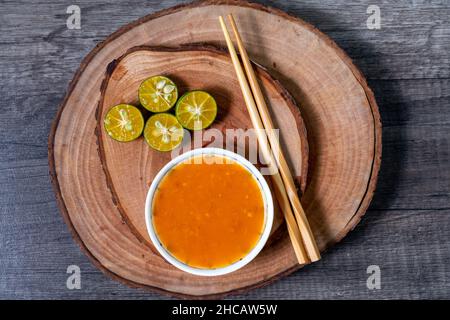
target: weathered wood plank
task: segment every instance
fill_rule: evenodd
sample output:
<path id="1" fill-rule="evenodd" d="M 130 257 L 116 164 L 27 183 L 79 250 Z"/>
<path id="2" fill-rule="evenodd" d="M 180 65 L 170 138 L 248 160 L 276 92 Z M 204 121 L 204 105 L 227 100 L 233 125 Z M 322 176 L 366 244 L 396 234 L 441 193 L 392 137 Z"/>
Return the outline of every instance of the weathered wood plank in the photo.
<path id="1" fill-rule="evenodd" d="M 271 5 L 282 9 L 311 23 L 334 39 L 338 45 L 344 49 L 361 69 L 369 79 L 400 79 L 423 78 L 450 78 L 450 19 L 450 8 L 446 1 L 369 1 L 363 0 L 350 2 L 343 0 L 330 2 L 304 1 L 295 0 L 293 1 L 266 1 Z M 369 16 L 367 9 L 371 5 L 376 5 L 380 8 L 381 22 L 379 30 L 369 30 L 366 23 Z"/>
<path id="2" fill-rule="evenodd" d="M 352 3 L 343 0 L 318 2 L 310 0 L 306 1 L 260 1 L 289 12 L 313 24 L 333 38 L 355 61 L 370 79 L 450 78 L 450 22 L 450 9 L 445 1 L 416 1 L 412 4 L 408 1 L 356 1 Z M 74 63 L 73 70 L 81 57 L 85 55 L 93 46 L 119 27 L 148 13 L 180 3 L 180 1 L 127 1 L 115 3 L 95 3 L 85 0 L 77 3 L 82 11 L 82 30 L 68 30 L 65 25 L 67 16 L 65 12 L 68 5 L 64 3 L 30 4 L 26 1 L 22 3 L 14 1 L 4 2 L 1 7 L 2 37 L 2 50 L 12 59 L 23 59 L 34 65 L 63 66 L 67 67 Z M 368 30 L 366 24 L 369 15 L 365 12 L 370 4 L 379 5 L 381 13 L 381 30 Z M 40 57 L 30 61 L 30 55 Z M 15 60 L 3 60 L 5 64 Z"/>
<path id="3" fill-rule="evenodd" d="M 447 234 L 450 227 L 449 211 L 450 179 L 449 133 L 450 125 L 450 7 L 447 1 L 343 1 L 260 1 L 288 11 L 310 22 L 333 38 L 355 61 L 366 75 L 377 98 L 383 121 L 383 159 L 377 192 L 371 208 L 362 222 L 340 245 L 324 255 L 322 261 L 270 286 L 236 298 L 448 298 L 450 294 L 450 241 Z M 57 210 L 47 173 L 47 136 L 51 121 L 73 74 L 81 60 L 95 45 L 120 26 L 153 11 L 180 3 L 180 1 L 126 1 L 111 3 L 84 0 L 76 2 L 82 8 L 82 30 L 69 30 L 65 27 L 67 3 L 52 1 L 20 1 L 3 1 L 0 5 L 0 93 L 3 101 L 0 112 L 0 298 L 163 298 L 158 295 L 128 288 L 107 278 L 91 265 L 73 241 Z M 370 263 L 379 265 L 382 272 L 382 290 L 368 290 L 365 285 L 367 267 Z M 78 264 L 82 271 L 82 290 L 68 290 L 65 285 L 67 265 Z M 365 24 L 367 17 L 366 10 L 369 4 L 379 4 L 382 19 L 381 30 L 367 30 Z"/>
<path id="4" fill-rule="evenodd" d="M 383 160 L 375 197 L 371 208 L 382 209 L 436 209 L 449 208 L 450 200 L 450 143 L 449 139 L 450 119 L 450 80 L 446 79 L 425 80 L 369 81 L 378 99 L 383 125 Z"/>

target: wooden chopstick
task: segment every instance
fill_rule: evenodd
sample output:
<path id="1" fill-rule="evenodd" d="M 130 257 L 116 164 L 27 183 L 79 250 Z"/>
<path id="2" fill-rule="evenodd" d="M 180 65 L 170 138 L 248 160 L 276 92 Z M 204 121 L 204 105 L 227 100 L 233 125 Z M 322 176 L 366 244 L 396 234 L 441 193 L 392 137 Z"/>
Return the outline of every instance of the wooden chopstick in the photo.
<path id="1" fill-rule="evenodd" d="M 319 250 L 305 213 L 298 196 L 292 176 L 278 140 L 274 135 L 270 134 L 268 138 L 271 146 L 272 152 L 278 151 L 275 157 L 279 169 L 290 201 L 292 205 L 296 220 L 309 257 L 312 262 L 319 260 L 321 258 Z M 229 13 L 228 18 L 233 30 L 241 57 L 253 94 L 263 125 L 266 130 L 274 130 L 274 126 L 272 121 L 262 92 L 240 35 L 237 28 L 233 15 Z"/>
<path id="2" fill-rule="evenodd" d="M 267 140 L 264 128 L 262 123 L 252 94 L 232 41 L 229 34 L 223 18 L 220 15 L 219 19 L 236 73 L 253 126 L 256 130 L 258 142 L 259 142 L 265 161 L 271 166 L 276 165 L 273 155 Z M 278 169 L 277 168 L 276 173 L 270 176 L 274 186 L 275 195 L 282 210 L 286 221 L 288 231 L 297 259 L 300 264 L 305 264 L 309 262 L 303 243 L 298 226 L 292 211 L 288 196 Z"/>

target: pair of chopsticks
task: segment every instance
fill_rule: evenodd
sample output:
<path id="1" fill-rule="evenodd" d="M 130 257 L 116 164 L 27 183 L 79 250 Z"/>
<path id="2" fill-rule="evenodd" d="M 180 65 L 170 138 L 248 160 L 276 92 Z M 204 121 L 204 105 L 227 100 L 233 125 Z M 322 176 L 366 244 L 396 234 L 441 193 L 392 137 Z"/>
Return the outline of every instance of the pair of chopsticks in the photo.
<path id="1" fill-rule="evenodd" d="M 256 130 L 257 136 L 265 161 L 271 166 L 277 166 L 275 174 L 270 176 L 274 187 L 274 192 L 285 218 L 289 235 L 299 264 L 304 264 L 316 261 L 320 259 L 320 253 L 298 196 L 293 179 L 277 138 L 272 134 L 267 134 L 267 132 L 273 132 L 274 128 L 266 103 L 257 79 L 239 33 L 235 22 L 233 16 L 229 13 L 228 18 L 233 31 L 244 67 L 245 73 L 242 67 L 224 20 L 222 16 L 219 17 L 220 22 L 235 70 L 253 126 Z"/>

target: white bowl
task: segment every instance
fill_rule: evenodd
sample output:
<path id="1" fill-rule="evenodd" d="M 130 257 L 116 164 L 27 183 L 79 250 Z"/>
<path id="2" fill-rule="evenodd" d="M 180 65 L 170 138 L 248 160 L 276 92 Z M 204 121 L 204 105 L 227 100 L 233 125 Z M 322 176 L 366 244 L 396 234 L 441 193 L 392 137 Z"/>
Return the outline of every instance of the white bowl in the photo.
<path id="1" fill-rule="evenodd" d="M 270 190 L 265 180 L 257 168 L 242 156 L 224 149 L 214 148 L 203 148 L 189 151 L 173 159 L 161 169 L 154 179 L 149 189 L 146 200 L 145 209 L 145 217 L 147 229 L 152 242 L 160 254 L 170 263 L 174 266 L 184 271 L 195 275 L 206 276 L 217 276 L 226 274 L 232 272 L 241 268 L 254 259 L 263 248 L 269 236 L 273 222 L 273 202 Z M 244 257 L 240 260 L 232 264 L 225 267 L 211 269 L 207 269 L 192 267 L 180 261 L 168 252 L 164 247 L 159 240 L 154 228 L 152 218 L 152 205 L 155 192 L 159 184 L 165 175 L 175 166 L 183 161 L 199 155 L 216 155 L 231 159 L 238 163 L 250 172 L 257 182 L 260 188 L 263 198 L 265 211 L 264 228 L 261 236 L 254 248 Z"/>

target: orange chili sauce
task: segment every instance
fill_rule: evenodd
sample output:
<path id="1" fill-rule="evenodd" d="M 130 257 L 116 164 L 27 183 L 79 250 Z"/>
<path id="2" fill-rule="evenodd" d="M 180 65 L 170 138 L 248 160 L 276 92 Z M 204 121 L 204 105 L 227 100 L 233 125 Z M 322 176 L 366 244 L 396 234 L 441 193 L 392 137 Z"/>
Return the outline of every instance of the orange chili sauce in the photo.
<path id="1" fill-rule="evenodd" d="M 223 267 L 231 264 L 241 259 L 252 250 L 260 238 L 264 224 L 264 202 L 260 188 L 257 181 L 248 170 L 233 160 L 219 156 L 211 155 L 204 155 L 192 158 L 175 166 L 161 181 L 158 187 L 153 200 L 153 224 L 157 235 L 162 245 L 178 260 L 190 266 L 199 268 L 210 269 Z"/>

